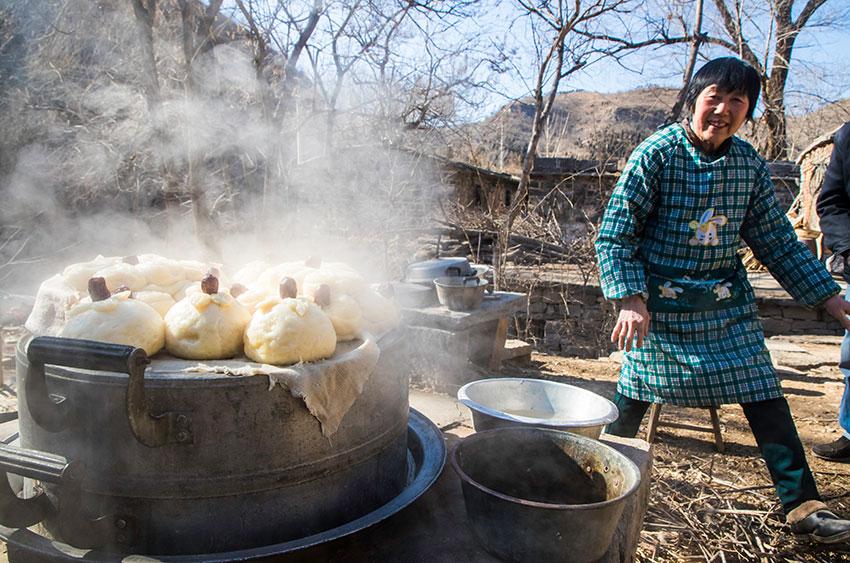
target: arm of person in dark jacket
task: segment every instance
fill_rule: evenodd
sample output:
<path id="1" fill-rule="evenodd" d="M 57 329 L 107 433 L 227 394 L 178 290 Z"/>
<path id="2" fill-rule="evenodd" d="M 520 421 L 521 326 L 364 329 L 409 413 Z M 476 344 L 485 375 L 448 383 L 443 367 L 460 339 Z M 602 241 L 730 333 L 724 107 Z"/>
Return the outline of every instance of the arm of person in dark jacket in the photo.
<path id="1" fill-rule="evenodd" d="M 832 155 L 826 170 L 822 189 L 817 200 L 816 207 L 819 217 L 820 230 L 824 235 L 824 241 L 827 247 L 837 254 L 843 254 L 850 250 L 850 153 L 850 121 L 835 133 Z"/>

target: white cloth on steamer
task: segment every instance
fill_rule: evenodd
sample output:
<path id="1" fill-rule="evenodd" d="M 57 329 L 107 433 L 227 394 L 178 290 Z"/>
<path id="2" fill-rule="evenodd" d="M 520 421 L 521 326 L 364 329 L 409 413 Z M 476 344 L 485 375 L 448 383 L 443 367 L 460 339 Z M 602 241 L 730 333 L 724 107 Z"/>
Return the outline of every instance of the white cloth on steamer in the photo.
<path id="1" fill-rule="evenodd" d="M 33 334 L 41 336 L 57 336 L 67 321 L 68 312 L 73 305 L 77 304 L 80 300 L 78 292 L 66 282 L 61 274 L 57 274 L 41 284 L 32 310 L 24 326 Z"/>
<path id="2" fill-rule="evenodd" d="M 339 344 L 334 356 L 321 361 L 284 366 L 277 366 L 251 362 L 244 358 L 229 360 L 218 360 L 214 363 L 199 363 L 187 366 L 187 361 L 168 358 L 154 360 L 148 370 L 153 373 L 172 374 L 178 372 L 185 373 L 189 378 L 193 374 L 219 374 L 233 376 L 268 375 L 270 383 L 270 392 L 277 385 L 287 388 L 293 396 L 303 400 L 309 412 L 319 420 L 323 436 L 329 437 L 336 433 L 343 418 L 362 392 L 380 357 L 380 349 L 374 336 L 365 332 L 359 340 Z"/>

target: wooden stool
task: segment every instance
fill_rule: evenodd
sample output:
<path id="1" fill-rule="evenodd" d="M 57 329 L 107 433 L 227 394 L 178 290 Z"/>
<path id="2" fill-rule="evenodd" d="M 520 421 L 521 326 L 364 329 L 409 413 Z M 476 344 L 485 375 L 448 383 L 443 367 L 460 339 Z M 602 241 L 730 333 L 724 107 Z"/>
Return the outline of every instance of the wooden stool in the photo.
<path id="1" fill-rule="evenodd" d="M 661 403 L 653 403 L 651 407 L 646 440 L 649 444 L 654 442 L 658 427 L 669 427 L 678 428 L 702 432 L 708 432 L 713 433 L 715 446 L 718 452 L 724 453 L 724 447 L 720 425 L 719 415 L 715 406 L 703 407 L 709 410 L 712 426 L 708 427 L 672 422 L 668 423 L 660 421 L 660 416 L 662 405 Z"/>

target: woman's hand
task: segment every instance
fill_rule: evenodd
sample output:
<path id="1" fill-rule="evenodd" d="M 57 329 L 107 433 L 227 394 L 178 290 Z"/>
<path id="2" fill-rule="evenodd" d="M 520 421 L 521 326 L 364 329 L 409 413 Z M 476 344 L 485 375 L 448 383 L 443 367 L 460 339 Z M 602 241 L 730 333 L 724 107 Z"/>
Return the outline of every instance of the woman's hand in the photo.
<path id="1" fill-rule="evenodd" d="M 845 329 L 850 330 L 850 319 L 846 316 L 850 314 L 850 303 L 839 295 L 834 295 L 823 303 L 823 307 L 829 314 L 840 322 Z"/>
<path id="2" fill-rule="evenodd" d="M 617 322 L 612 332 L 611 341 L 616 344 L 619 350 L 631 351 L 634 336 L 637 336 L 636 348 L 642 346 L 644 337 L 648 336 L 650 317 L 644 299 L 639 295 L 632 295 L 621 299 L 621 308 Z M 850 314 L 850 303 L 844 302 L 847 306 Z"/>

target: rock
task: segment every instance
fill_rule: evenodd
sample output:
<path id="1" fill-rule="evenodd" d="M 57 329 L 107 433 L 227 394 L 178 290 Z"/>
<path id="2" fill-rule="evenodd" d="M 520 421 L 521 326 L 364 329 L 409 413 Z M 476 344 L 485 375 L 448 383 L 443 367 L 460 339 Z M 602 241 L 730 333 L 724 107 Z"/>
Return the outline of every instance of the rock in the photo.
<path id="1" fill-rule="evenodd" d="M 560 349 L 561 331 L 563 323 L 559 321 L 546 321 L 544 327 L 544 345 L 547 350 L 553 351 L 557 351 Z"/>
<path id="2" fill-rule="evenodd" d="M 623 353 L 620 349 L 611 353 L 606 359 L 610 361 L 618 364 L 622 364 L 623 360 Z M 605 358 L 599 358 L 604 360 Z"/>
<path id="3" fill-rule="evenodd" d="M 776 336 L 766 339 L 765 343 L 769 351 L 774 352 L 792 352 L 805 353 L 807 349 L 783 339 L 778 339 Z"/>

